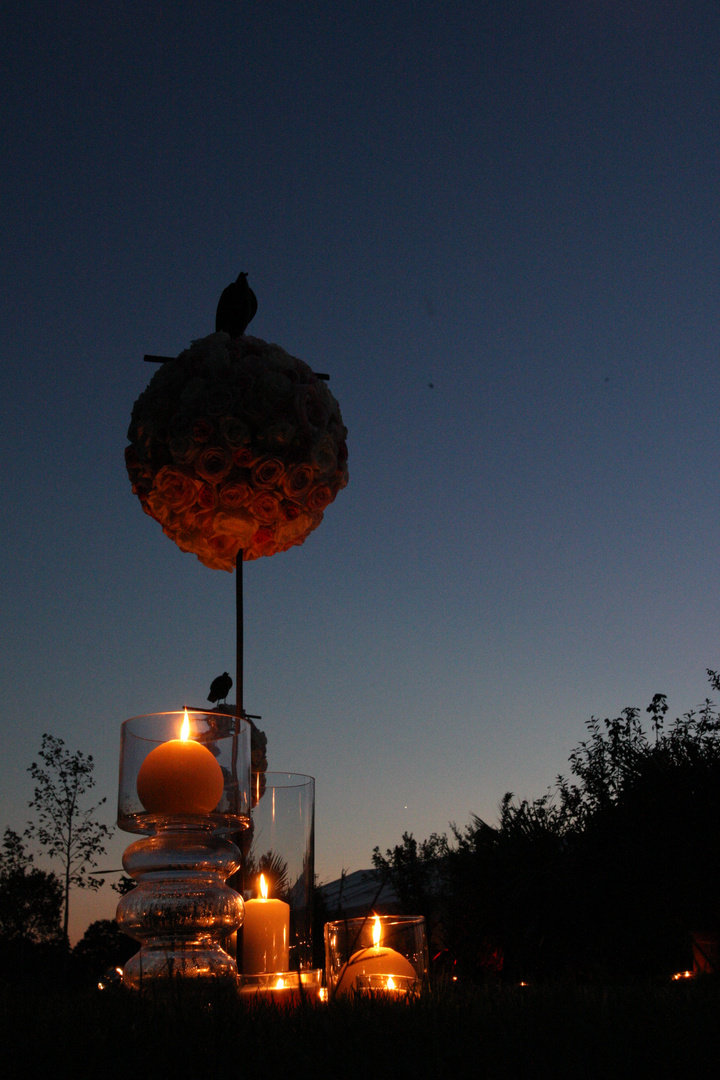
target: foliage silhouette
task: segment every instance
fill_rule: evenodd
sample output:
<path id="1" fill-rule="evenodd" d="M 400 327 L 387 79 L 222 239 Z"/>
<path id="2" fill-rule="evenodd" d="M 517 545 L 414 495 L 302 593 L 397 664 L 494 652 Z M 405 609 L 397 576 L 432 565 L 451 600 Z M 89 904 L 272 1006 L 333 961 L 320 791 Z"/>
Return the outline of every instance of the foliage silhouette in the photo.
<path id="1" fill-rule="evenodd" d="M 262 873 L 265 877 L 269 897 L 288 901 L 291 888 L 288 871 L 288 864 L 279 853 L 270 850 L 262 854 L 258 855 L 251 851 L 245 855 L 243 867 L 246 883 L 252 882 L 252 888 L 259 893 L 259 877 Z"/>
<path id="2" fill-rule="evenodd" d="M 62 901 L 62 887 L 56 876 L 32 866 L 33 856 L 27 853 L 21 837 L 8 827 L 5 831 L 0 859 L 0 937 L 6 940 L 23 938 L 34 944 L 58 941 L 62 935 L 60 920 Z"/>
<path id="3" fill-rule="evenodd" d="M 511 792 L 503 796 L 498 826 L 490 826 L 475 815 L 463 832 L 452 824 L 450 837 L 435 835 L 420 845 L 406 833 L 401 846 L 373 856 L 376 873 L 389 876 L 405 910 L 430 916 L 431 940 L 436 952 L 446 950 L 475 978 L 502 970 L 513 979 L 572 978 L 623 981 L 661 977 L 690 966 L 690 932 L 720 929 L 720 868 L 715 854 L 720 846 L 720 715 L 711 699 L 668 724 L 666 695 L 656 694 L 647 709 L 651 731 L 645 732 L 638 708 L 626 708 L 619 717 L 588 721 L 589 736 L 569 755 L 570 777 L 561 776 L 542 798 L 518 801 Z M 720 690 L 720 675 L 708 669 L 712 690 Z"/>
<path id="4" fill-rule="evenodd" d="M 109 968 L 123 966 L 137 950 L 137 942 L 121 931 L 114 919 L 100 919 L 90 924 L 82 937 L 72 950 L 73 964 L 95 980 Z"/>
<path id="5" fill-rule="evenodd" d="M 111 832 L 110 827 L 95 820 L 95 814 L 107 801 L 105 797 L 90 807 L 83 807 L 83 800 L 95 785 L 93 777 L 94 763 L 92 757 L 79 751 L 72 754 L 64 748 L 64 740 L 44 733 L 38 762 L 33 762 L 28 769 L 35 783 L 34 796 L 29 806 L 37 812 L 37 822 L 28 823 L 25 835 L 39 844 L 51 859 L 57 859 L 62 867 L 63 911 L 63 934 L 67 940 L 68 932 L 70 892 L 72 886 L 97 890 L 103 883 L 103 879 L 94 877 L 91 871 L 97 867 L 97 858 L 105 852 L 104 842 Z"/>
<path id="6" fill-rule="evenodd" d="M 36 985 L 38 978 L 45 984 L 62 975 L 66 965 L 67 950 L 61 927 L 62 887 L 56 876 L 32 866 L 32 854 L 27 853 L 21 837 L 11 829 L 6 829 L 0 856 L 0 983 L 13 986 Z"/>

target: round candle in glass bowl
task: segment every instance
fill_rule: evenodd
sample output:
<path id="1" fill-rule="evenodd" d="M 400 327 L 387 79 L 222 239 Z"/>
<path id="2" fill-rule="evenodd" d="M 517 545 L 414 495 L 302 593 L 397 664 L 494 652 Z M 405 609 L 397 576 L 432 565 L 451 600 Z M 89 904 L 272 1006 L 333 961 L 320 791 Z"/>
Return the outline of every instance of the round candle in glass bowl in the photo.
<path id="1" fill-rule="evenodd" d="M 250 825 L 251 787 L 250 722 L 233 715 L 189 709 L 189 738 L 183 739 L 184 711 L 178 711 L 131 718 L 122 725 L 118 803 L 118 824 L 124 831 L 148 834 L 174 826 L 219 829 L 229 834 L 240 832 Z"/>
<path id="2" fill-rule="evenodd" d="M 215 757 L 207 747 L 189 738 L 189 720 L 186 709 L 179 738 L 167 741 L 152 749 L 140 766 L 137 778 L 137 788 L 138 796 L 145 810 L 152 813 L 195 815 L 209 814 L 216 808 L 223 794 L 224 782 L 222 770 Z"/>
<path id="3" fill-rule="evenodd" d="M 389 979 L 394 979 L 395 988 L 402 987 L 406 993 L 419 993 L 426 983 L 428 972 L 428 952 L 424 918 L 420 916 L 373 916 L 336 920 L 325 924 L 326 977 L 329 994 L 341 996 L 363 990 L 368 979 L 374 988 L 376 983 L 382 984 L 384 989 L 390 989 Z"/>
<path id="4" fill-rule="evenodd" d="M 416 972 L 411 962 L 403 955 L 395 949 L 381 946 L 380 942 L 382 933 L 380 919 L 376 917 L 373 922 L 373 946 L 360 949 L 353 953 L 340 972 L 335 991 L 339 996 L 356 990 L 358 977 L 378 975 L 386 977 L 397 977 L 414 982 L 416 978 Z"/>
<path id="5" fill-rule="evenodd" d="M 242 925 L 244 906 L 242 898 L 226 881 L 242 864 L 242 855 L 232 838 L 250 825 L 250 726 L 242 717 L 198 710 L 133 717 L 122 725 L 117 824 L 126 831 L 146 834 L 126 848 L 122 865 L 137 884 L 119 902 L 116 920 L 123 931 L 141 943 L 140 951 L 124 966 L 123 984 L 138 990 L 179 978 L 196 982 L 224 980 L 229 986 L 237 983 L 237 965 L 222 945 Z"/>

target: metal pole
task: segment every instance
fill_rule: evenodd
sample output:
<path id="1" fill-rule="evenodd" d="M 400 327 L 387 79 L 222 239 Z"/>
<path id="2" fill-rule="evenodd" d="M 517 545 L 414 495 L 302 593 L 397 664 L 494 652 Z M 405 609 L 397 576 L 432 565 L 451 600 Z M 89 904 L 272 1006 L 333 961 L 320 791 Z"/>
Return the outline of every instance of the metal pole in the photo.
<path id="1" fill-rule="evenodd" d="M 244 667 L 243 654 L 244 645 L 243 632 L 243 557 L 244 553 L 242 549 L 236 554 L 236 684 L 236 715 L 242 718 L 244 714 L 243 671 Z"/>
<path id="2" fill-rule="evenodd" d="M 235 783 L 236 800 L 238 796 L 237 759 L 241 721 L 244 717 L 243 686 L 243 549 L 237 552 L 235 563 L 236 589 L 236 665 L 235 682 L 236 696 L 234 733 L 232 755 L 232 766 Z M 225 939 L 224 948 L 239 963 L 242 953 L 241 938 L 238 937 L 240 931 L 236 931 Z M 242 896 L 244 891 L 244 867 L 242 863 L 236 872 L 228 878 L 227 885 L 235 890 Z M 242 842 L 243 832 L 235 834 L 232 838 L 242 853 L 243 847 Z"/>

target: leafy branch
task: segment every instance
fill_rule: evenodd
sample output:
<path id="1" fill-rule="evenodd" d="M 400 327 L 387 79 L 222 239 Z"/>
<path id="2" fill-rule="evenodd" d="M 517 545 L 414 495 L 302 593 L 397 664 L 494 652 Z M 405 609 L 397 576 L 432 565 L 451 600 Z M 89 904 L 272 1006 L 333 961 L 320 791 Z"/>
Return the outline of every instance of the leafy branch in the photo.
<path id="1" fill-rule="evenodd" d="M 30 821 L 24 835 L 39 844 L 51 859 L 59 861 L 63 869 L 62 879 L 64 900 L 63 931 L 66 937 L 68 932 L 70 891 L 72 887 L 98 889 L 104 881 L 93 874 L 100 856 L 105 853 L 104 841 L 111 835 L 111 828 L 96 820 L 97 811 L 108 801 L 104 797 L 89 807 L 84 805 L 85 798 L 95 785 L 93 757 L 77 751 L 73 754 L 66 750 L 62 739 L 44 733 L 37 763 L 33 762 L 28 769 L 35 783 L 34 796 L 29 806 L 36 811 L 36 821 Z"/>

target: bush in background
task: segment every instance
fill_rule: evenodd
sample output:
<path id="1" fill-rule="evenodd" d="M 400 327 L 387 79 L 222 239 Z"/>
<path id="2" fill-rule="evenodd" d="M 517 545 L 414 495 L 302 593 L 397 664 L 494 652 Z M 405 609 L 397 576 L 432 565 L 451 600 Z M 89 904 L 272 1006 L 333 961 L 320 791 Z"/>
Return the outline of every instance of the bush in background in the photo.
<path id="1" fill-rule="evenodd" d="M 449 837 L 435 835 L 419 845 L 409 833 L 383 856 L 376 847 L 373 857 L 375 873 L 390 880 L 406 912 L 426 915 L 434 957 L 445 957 L 456 970 L 474 978 L 506 976 L 516 980 L 567 977 L 585 980 L 632 981 L 663 977 L 691 965 L 690 932 L 720 930 L 720 867 L 715 853 L 720 849 L 720 716 L 711 699 L 666 726 L 666 696 L 657 693 L 648 707 L 650 733 L 645 732 L 638 708 L 626 708 L 618 718 L 588 721 L 589 737 L 570 754 L 570 778 L 558 777 L 555 786 L 539 799 L 517 802 L 511 792 L 503 796 L 498 826 L 490 826 L 475 815 L 463 831 L 452 825 Z M 712 689 L 720 691 L 720 675 L 707 671 Z"/>

